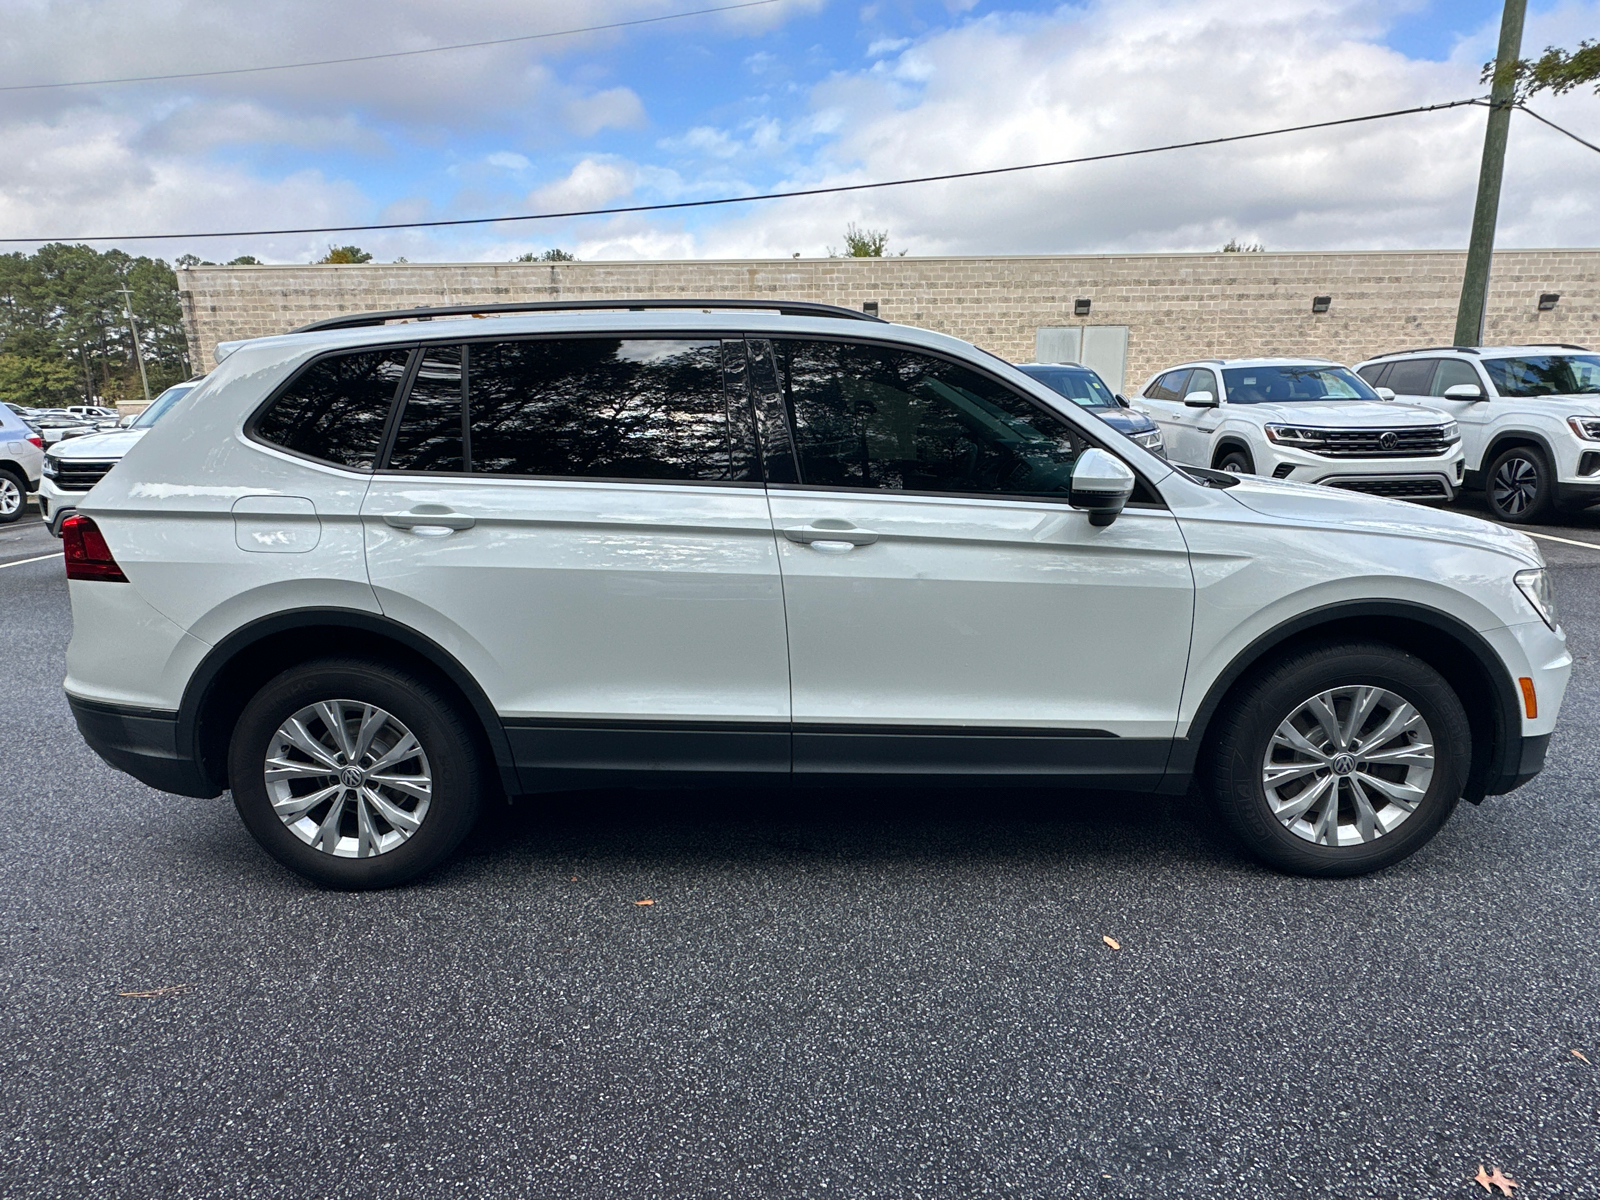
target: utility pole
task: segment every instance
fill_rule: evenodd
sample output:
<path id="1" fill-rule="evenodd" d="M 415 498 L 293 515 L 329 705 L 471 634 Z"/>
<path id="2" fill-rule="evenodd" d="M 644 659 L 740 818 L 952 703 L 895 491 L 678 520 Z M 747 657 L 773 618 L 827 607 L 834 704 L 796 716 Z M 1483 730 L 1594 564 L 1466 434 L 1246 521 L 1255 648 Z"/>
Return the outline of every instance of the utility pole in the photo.
<path id="1" fill-rule="evenodd" d="M 119 291 L 124 296 L 126 311 L 132 335 L 142 383 L 144 397 L 146 405 L 150 405 L 151 399 L 147 376 L 136 322 L 131 309 L 131 293 L 125 283 Z"/>
<path id="2" fill-rule="evenodd" d="M 1458 309 L 1454 345 L 1475 346 L 1481 344 L 1508 132 L 1515 95 L 1515 64 L 1519 58 L 1526 0 L 1505 0 L 1494 72 L 1490 105 L 1466 267 Z"/>

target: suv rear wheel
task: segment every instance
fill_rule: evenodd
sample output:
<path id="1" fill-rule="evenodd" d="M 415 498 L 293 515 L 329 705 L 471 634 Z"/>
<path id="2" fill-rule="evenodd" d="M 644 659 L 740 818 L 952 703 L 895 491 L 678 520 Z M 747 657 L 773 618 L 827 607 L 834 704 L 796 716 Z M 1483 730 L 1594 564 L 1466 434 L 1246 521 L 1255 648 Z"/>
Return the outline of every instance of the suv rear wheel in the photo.
<path id="1" fill-rule="evenodd" d="M 1271 667 L 1234 696 L 1214 746 L 1210 773 L 1214 796 L 1226 820 L 1253 853 L 1273 866 L 1295 874 L 1330 876 L 1360 875 L 1399 862 L 1427 843 L 1450 816 L 1463 790 L 1470 761 L 1470 727 L 1460 700 L 1447 682 L 1427 663 L 1395 647 L 1373 643 L 1328 645 L 1300 652 Z"/>
<path id="2" fill-rule="evenodd" d="M 1543 519 L 1553 507 L 1554 483 L 1549 461 L 1541 450 L 1530 446 L 1514 446 L 1500 453 L 1491 463 L 1485 476 L 1486 497 L 1491 511 L 1502 520 L 1519 523 L 1529 523 Z"/>
<path id="3" fill-rule="evenodd" d="M 26 501 L 26 484 L 9 470 L 0 469 L 0 524 L 12 523 L 19 519 L 23 513 Z"/>
<path id="4" fill-rule="evenodd" d="M 260 845 L 287 867 L 322 886 L 350 889 L 380 888 L 408 881 L 445 859 L 472 828 L 479 810 L 481 766 L 472 732 L 450 700 L 421 678 L 360 660 L 326 658 L 291 668 L 263 687 L 247 705 L 235 729 L 229 752 L 229 780 L 239 814 Z"/>

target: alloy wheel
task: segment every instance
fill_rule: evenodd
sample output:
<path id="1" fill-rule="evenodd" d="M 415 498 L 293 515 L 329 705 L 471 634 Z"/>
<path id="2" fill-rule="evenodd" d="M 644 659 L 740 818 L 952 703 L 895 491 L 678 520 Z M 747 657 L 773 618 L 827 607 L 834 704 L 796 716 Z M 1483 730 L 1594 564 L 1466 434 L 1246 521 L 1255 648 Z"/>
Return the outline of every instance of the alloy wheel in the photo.
<path id="1" fill-rule="evenodd" d="M 264 766 L 267 795 L 277 816 L 296 837 L 313 848 L 336 857 L 364 858 L 389 852 L 403 844 L 422 826 L 433 796 L 433 780 L 427 756 L 413 733 L 391 713 L 365 702 L 336 698 L 305 706 L 284 721 L 270 739 Z"/>
<path id="2" fill-rule="evenodd" d="M 1317 845 L 1342 846 L 1371 842 L 1390 833 L 1410 817 L 1426 797 L 1437 761 L 1432 732 L 1416 707 L 1393 692 L 1378 686 L 1352 685 L 1322 691 L 1301 703 L 1280 723 L 1269 742 L 1262 766 L 1262 782 L 1272 814 L 1295 836 Z"/>
<path id="3" fill-rule="evenodd" d="M 15 480 L 8 475 L 0 474 L 0 516 L 9 517 L 19 512 L 24 502 L 23 492 Z"/>
<path id="4" fill-rule="evenodd" d="M 1491 494 L 1494 505 L 1499 511 L 1511 516 L 1521 515 L 1534 503 L 1540 483 L 1538 465 L 1529 459 L 1521 456 L 1513 456 L 1504 460 L 1495 471 L 1491 484 Z"/>

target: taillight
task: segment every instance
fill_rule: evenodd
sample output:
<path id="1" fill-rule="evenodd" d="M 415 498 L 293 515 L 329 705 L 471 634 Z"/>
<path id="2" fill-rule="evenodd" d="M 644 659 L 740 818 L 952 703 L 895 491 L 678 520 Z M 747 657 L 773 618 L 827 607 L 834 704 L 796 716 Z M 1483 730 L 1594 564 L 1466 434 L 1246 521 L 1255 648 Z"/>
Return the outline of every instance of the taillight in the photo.
<path id="1" fill-rule="evenodd" d="M 39 435 L 35 434 L 27 436 L 26 441 L 40 450 L 44 450 L 44 443 L 43 438 Z"/>
<path id="2" fill-rule="evenodd" d="M 129 582 L 115 560 L 101 532 L 93 520 L 85 516 L 75 514 L 63 522 L 61 529 L 67 576 L 69 580 Z"/>

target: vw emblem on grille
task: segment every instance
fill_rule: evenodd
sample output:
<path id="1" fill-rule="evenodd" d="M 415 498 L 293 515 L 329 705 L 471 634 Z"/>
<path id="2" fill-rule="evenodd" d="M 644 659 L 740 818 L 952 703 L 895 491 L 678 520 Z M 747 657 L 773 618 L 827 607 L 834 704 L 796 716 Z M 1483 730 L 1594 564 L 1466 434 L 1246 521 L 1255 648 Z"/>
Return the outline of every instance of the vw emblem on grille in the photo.
<path id="1" fill-rule="evenodd" d="M 1398 435 L 1393 431 L 1384 431 L 1379 438 L 1379 443 L 1382 449 L 1387 451 L 1391 451 L 1397 448 L 1399 441 Z"/>

